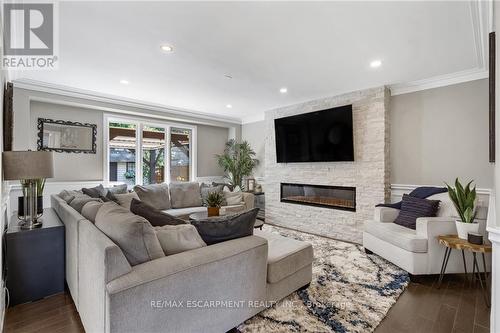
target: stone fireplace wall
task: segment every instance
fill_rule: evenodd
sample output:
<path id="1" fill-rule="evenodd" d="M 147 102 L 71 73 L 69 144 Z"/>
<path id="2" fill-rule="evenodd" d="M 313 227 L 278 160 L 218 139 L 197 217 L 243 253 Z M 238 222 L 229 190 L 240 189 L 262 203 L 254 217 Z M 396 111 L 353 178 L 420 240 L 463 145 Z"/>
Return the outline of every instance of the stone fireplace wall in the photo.
<path id="1" fill-rule="evenodd" d="M 364 221 L 372 218 L 375 204 L 390 200 L 389 159 L 389 132 L 388 113 L 390 92 L 385 86 L 312 101 L 268 111 L 266 113 L 265 181 L 266 185 L 266 222 L 361 244 Z M 276 163 L 274 119 L 294 115 L 341 106 L 353 104 L 353 119 L 355 162 Z M 280 202 L 280 183 L 300 183 L 318 185 L 356 186 L 356 212 L 346 211 Z"/>

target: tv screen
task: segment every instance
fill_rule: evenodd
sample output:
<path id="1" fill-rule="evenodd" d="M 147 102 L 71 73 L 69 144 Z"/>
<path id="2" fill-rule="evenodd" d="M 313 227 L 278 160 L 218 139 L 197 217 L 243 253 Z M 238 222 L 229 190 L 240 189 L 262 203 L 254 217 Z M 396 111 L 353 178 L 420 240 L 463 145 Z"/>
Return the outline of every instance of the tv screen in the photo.
<path id="1" fill-rule="evenodd" d="M 297 162 L 318 162 L 341 161 L 354 161 L 353 134 L 352 105 L 348 105 L 325 110 L 312 112 L 289 117 L 275 119 L 276 149 L 278 163 Z"/>

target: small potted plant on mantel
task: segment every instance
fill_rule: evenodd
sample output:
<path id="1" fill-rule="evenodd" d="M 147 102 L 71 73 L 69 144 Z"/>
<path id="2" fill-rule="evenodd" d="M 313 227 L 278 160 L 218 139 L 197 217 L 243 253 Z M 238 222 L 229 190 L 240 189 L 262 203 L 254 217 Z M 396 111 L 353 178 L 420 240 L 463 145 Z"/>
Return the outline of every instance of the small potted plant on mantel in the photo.
<path id="1" fill-rule="evenodd" d="M 479 224 L 475 222 L 476 212 L 476 186 L 471 189 L 472 180 L 464 187 L 457 178 L 455 182 L 455 188 L 453 188 L 446 183 L 445 183 L 448 189 L 448 193 L 459 215 L 460 219 L 455 221 L 458 235 L 459 238 L 464 239 L 468 239 L 468 233 L 478 233 L 479 229 Z"/>
<path id="2" fill-rule="evenodd" d="M 213 191 L 208 194 L 206 199 L 205 202 L 207 206 L 207 212 L 209 217 L 214 216 L 219 216 L 220 210 L 221 205 L 222 207 L 224 197 L 222 193 L 221 192 Z"/>

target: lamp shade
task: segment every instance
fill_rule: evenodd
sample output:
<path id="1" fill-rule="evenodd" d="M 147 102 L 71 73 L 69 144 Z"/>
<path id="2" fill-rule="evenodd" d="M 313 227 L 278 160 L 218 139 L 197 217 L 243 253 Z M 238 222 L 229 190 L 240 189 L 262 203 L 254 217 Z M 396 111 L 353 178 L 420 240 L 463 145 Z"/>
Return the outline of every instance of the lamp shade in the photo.
<path id="1" fill-rule="evenodd" d="M 4 180 L 20 180 L 42 178 L 52 178 L 54 175 L 54 171 L 53 152 L 45 151 L 8 151 L 2 153 L 3 165 L 3 172 Z"/>

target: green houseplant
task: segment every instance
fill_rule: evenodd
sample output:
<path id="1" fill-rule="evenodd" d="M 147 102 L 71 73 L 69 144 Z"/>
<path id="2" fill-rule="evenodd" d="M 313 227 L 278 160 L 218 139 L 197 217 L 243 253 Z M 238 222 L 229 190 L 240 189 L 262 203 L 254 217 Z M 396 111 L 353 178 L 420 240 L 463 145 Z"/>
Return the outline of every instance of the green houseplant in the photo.
<path id="1" fill-rule="evenodd" d="M 475 223 L 476 211 L 476 185 L 471 189 L 472 180 L 463 187 L 458 178 L 456 178 L 454 188 L 445 183 L 448 189 L 448 193 L 450 198 L 453 203 L 460 218 L 460 220 L 456 220 L 457 233 L 460 239 L 467 239 L 467 233 L 477 233 L 479 229 L 479 224 Z"/>
<path id="2" fill-rule="evenodd" d="M 209 217 L 212 216 L 219 216 L 220 210 L 221 205 L 222 207 L 224 197 L 222 192 L 214 191 L 209 193 L 208 194 L 205 203 L 207 206 L 207 212 Z"/>
<path id="3" fill-rule="evenodd" d="M 231 185 L 243 187 L 242 186 L 243 177 L 251 175 L 252 171 L 260 162 L 255 158 L 256 154 L 252 149 L 247 141 L 240 143 L 233 139 L 230 139 L 225 146 L 224 153 L 216 156 L 219 165 L 224 171 Z"/>

